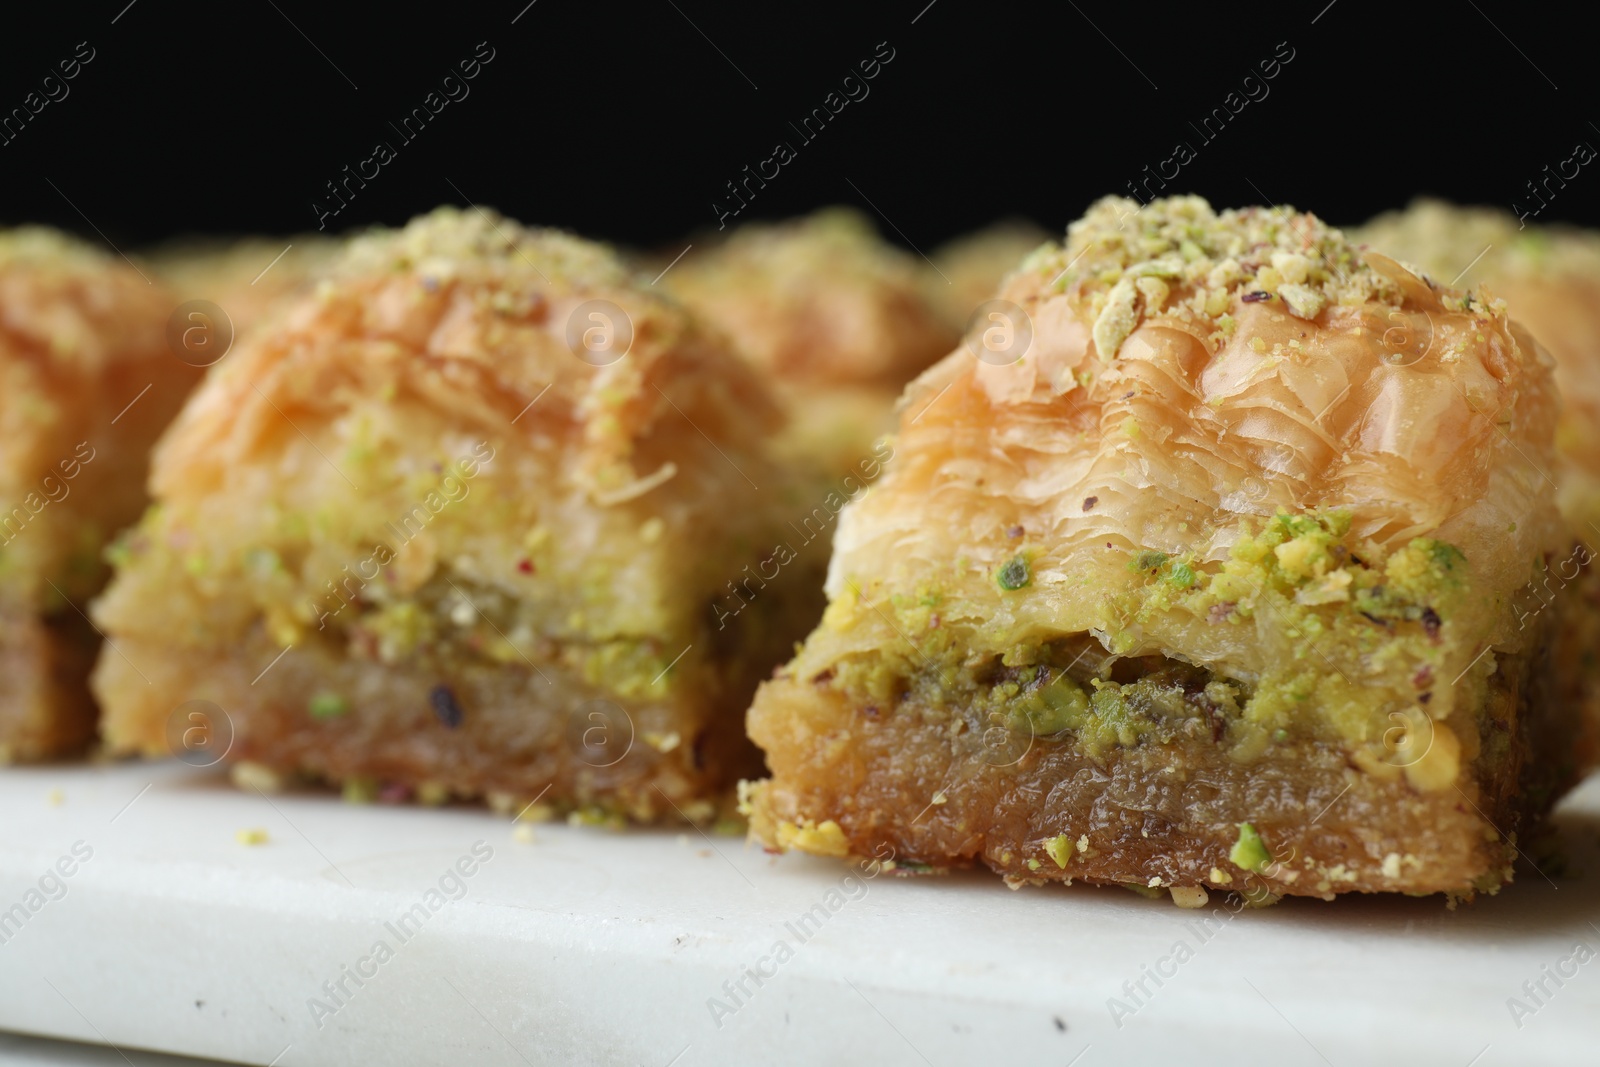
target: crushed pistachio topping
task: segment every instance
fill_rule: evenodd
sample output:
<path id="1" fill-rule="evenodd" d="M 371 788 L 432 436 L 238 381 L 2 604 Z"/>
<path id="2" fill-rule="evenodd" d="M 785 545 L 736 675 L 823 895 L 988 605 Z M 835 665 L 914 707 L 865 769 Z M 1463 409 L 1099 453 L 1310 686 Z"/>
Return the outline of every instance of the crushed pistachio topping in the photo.
<path id="1" fill-rule="evenodd" d="M 1231 314 L 1238 300 L 1269 302 L 1309 321 L 1331 306 L 1376 303 L 1399 307 L 1404 299 L 1400 286 L 1366 264 L 1361 249 L 1315 216 L 1286 207 L 1252 207 L 1216 212 L 1202 197 L 1186 196 L 1157 200 L 1142 206 L 1125 198 L 1105 197 L 1069 228 L 1065 243 L 1030 257 L 1025 266 L 1052 280 L 1054 287 L 1081 304 L 1092 321 L 1092 339 L 1100 359 L 1109 362 L 1143 319 L 1159 314 L 1209 322 L 1209 331 L 1231 331 Z"/>
<path id="2" fill-rule="evenodd" d="M 1230 851 L 1229 858 L 1232 863 L 1244 870 L 1259 872 L 1265 869 L 1271 861 L 1271 856 L 1260 835 L 1251 823 L 1240 823 L 1238 827 L 1238 838 Z"/>
<path id="3" fill-rule="evenodd" d="M 255 846 L 269 842 L 269 836 L 266 830 L 261 828 L 241 828 L 235 832 L 235 839 L 240 845 Z"/>
<path id="4" fill-rule="evenodd" d="M 529 267 L 546 276 L 565 278 L 592 285 L 621 284 L 626 280 L 626 268 L 603 246 L 557 231 L 523 227 L 486 209 L 444 206 L 413 220 L 401 230 L 376 229 L 352 239 L 339 259 L 328 270 L 330 278 L 367 277 L 388 272 L 418 272 L 436 289 L 455 282 L 464 274 L 484 269 Z"/>

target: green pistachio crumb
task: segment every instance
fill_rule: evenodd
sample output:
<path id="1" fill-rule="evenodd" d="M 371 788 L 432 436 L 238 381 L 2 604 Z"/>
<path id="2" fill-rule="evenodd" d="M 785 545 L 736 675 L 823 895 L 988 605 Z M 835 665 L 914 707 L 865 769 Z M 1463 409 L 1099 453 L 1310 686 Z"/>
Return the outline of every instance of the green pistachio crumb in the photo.
<path id="1" fill-rule="evenodd" d="M 349 711 L 348 701 L 343 697 L 335 693 L 323 691 L 311 696 L 308 706 L 309 713 L 313 719 L 323 720 L 340 717 Z"/>
<path id="2" fill-rule="evenodd" d="M 626 819 L 621 812 L 609 810 L 599 805 L 590 804 L 568 813 L 568 824 L 574 826 L 601 828 L 616 831 L 620 831 L 626 828 Z"/>
<path id="3" fill-rule="evenodd" d="M 102 556 L 106 562 L 117 568 L 125 567 L 131 562 L 135 554 L 134 549 L 131 543 L 132 531 L 125 531 L 107 546 Z"/>
<path id="4" fill-rule="evenodd" d="M 1258 872 L 1264 869 L 1271 861 L 1271 856 L 1256 829 L 1250 823 L 1240 823 L 1238 827 L 1238 839 L 1230 851 L 1229 860 L 1237 866 L 1245 870 Z"/>
<path id="5" fill-rule="evenodd" d="M 417 786 L 416 797 L 419 803 L 428 807 L 437 807 L 442 805 L 450 799 L 451 792 L 448 786 L 442 782 L 430 781 L 424 781 Z"/>
<path id="6" fill-rule="evenodd" d="M 1167 553 L 1151 550 L 1146 550 L 1141 552 L 1128 564 L 1127 569 L 1134 572 L 1153 572 L 1165 564 L 1169 557 Z"/>
<path id="7" fill-rule="evenodd" d="M 1448 573 L 1456 570 L 1458 566 L 1465 563 L 1465 556 L 1458 548 L 1448 543 L 1440 541 L 1430 541 L 1428 550 L 1434 563 L 1441 571 Z"/>
<path id="8" fill-rule="evenodd" d="M 244 567 L 254 575 L 265 577 L 285 571 L 280 558 L 272 549 L 260 547 L 254 547 L 244 551 Z"/>
<path id="9" fill-rule="evenodd" d="M 996 573 L 996 580 L 1002 589 L 1009 591 L 1016 591 L 1031 584 L 1031 571 L 1028 561 L 1020 554 L 1003 564 Z"/>
<path id="10" fill-rule="evenodd" d="M 1044 842 L 1044 848 L 1049 857 L 1054 861 L 1058 868 L 1065 869 L 1073 853 L 1073 843 L 1066 834 L 1061 834 Z"/>

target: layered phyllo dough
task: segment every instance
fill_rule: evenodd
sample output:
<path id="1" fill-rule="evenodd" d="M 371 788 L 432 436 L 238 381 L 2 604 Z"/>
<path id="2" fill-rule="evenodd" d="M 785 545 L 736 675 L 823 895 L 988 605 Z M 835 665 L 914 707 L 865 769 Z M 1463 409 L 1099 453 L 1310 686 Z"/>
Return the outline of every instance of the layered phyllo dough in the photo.
<path id="1" fill-rule="evenodd" d="M 871 453 L 874 440 L 891 426 L 893 406 L 904 384 L 949 351 L 960 337 L 928 295 L 922 268 L 912 256 L 882 241 L 869 221 L 852 210 L 832 209 L 780 224 L 753 223 L 737 228 L 726 240 L 693 250 L 662 276 L 661 284 L 728 337 L 735 348 L 771 386 L 790 417 L 779 444 L 791 459 L 819 462 L 829 474 L 850 470 Z"/>
<path id="2" fill-rule="evenodd" d="M 1563 539 L 1548 470 L 1557 402 L 1548 358 L 1493 299 L 1428 283 L 1390 259 L 1364 252 L 1312 216 L 1278 208 L 1214 212 L 1202 199 L 1178 198 L 1144 205 L 1108 198 L 1009 278 L 1002 294 L 1030 316 L 1032 345 L 1006 366 L 958 350 L 911 385 L 887 473 L 843 514 L 827 584 L 829 609 L 794 660 L 758 691 L 748 722 L 772 772 L 744 795 L 754 834 L 771 847 L 881 857 L 920 869 L 986 863 L 1014 883 L 1052 880 L 1126 884 L 1195 906 L 1219 889 L 1257 900 L 1369 890 L 1471 895 L 1509 880 L 1518 837 L 1572 780 L 1570 707 L 1547 698 L 1546 638 L 1557 612 L 1522 620 L 1511 605 L 1520 590 L 1547 577 Z"/>
<path id="3" fill-rule="evenodd" d="M 199 375 L 171 353 L 166 340 L 167 321 L 175 306 L 170 294 L 123 261 L 56 233 L 32 228 L 0 232 L 0 762 L 43 758 L 82 750 L 94 737 L 95 711 L 86 682 L 100 641 L 84 613 L 108 574 L 101 555 L 108 539 L 142 512 L 148 451 Z"/>
<path id="4" fill-rule="evenodd" d="M 1514 607 L 1529 620 L 1559 604 L 1564 624 L 1556 630 L 1552 661 L 1567 698 L 1584 706 L 1585 729 L 1575 755 L 1586 766 L 1600 760 L 1600 571 L 1592 562 L 1600 553 L 1600 234 L 1566 226 L 1543 226 L 1496 209 L 1456 207 L 1439 201 L 1421 200 L 1402 211 L 1377 217 L 1353 235 L 1376 250 L 1412 264 L 1433 280 L 1464 286 L 1485 285 L 1553 356 L 1561 404 L 1555 435 L 1555 462 L 1547 471 L 1556 484 L 1558 501 L 1570 533 L 1547 581 L 1519 592 Z"/>
<path id="5" fill-rule="evenodd" d="M 476 210 L 441 209 L 398 230 L 357 238 L 311 293 L 237 343 L 157 447 L 151 480 L 155 505 L 114 551 L 117 573 L 94 615 L 126 656 L 102 656 L 94 678 L 110 745 L 122 751 L 162 752 L 172 708 L 192 699 L 212 702 L 233 731 L 228 758 L 248 765 L 252 783 L 293 774 L 342 783 L 349 796 L 482 797 L 608 818 L 707 817 L 718 791 L 752 764 L 740 717 L 754 686 L 815 615 L 813 564 L 779 548 L 796 503 L 792 481 L 766 447 L 780 416 L 760 381 L 673 303 L 651 293 L 603 247 Z M 730 620 L 714 606 L 736 596 L 742 607 Z"/>

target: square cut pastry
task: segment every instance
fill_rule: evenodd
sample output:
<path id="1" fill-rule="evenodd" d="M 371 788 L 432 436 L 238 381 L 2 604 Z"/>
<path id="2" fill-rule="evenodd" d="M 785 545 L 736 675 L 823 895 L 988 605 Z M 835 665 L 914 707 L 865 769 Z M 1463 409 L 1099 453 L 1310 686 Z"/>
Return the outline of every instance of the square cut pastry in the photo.
<path id="1" fill-rule="evenodd" d="M 99 641 L 84 612 L 109 573 L 101 558 L 107 540 L 139 516 L 146 502 L 143 487 L 149 449 L 200 374 L 169 352 L 164 330 L 175 304 L 169 294 L 121 261 L 52 231 L 29 228 L 0 232 L 0 763 L 70 754 L 83 749 L 94 737 L 95 713 L 87 682 Z"/>
<path id="2" fill-rule="evenodd" d="M 160 754 L 171 744 L 173 716 L 192 700 L 213 705 L 209 745 L 250 766 L 250 782 L 293 773 L 343 783 L 350 798 L 487 796 L 497 803 L 540 803 L 602 818 L 702 817 L 755 755 L 740 726 L 752 690 L 820 609 L 810 563 L 778 550 L 792 486 L 766 450 L 777 411 L 758 381 L 673 304 L 648 292 L 607 249 L 557 232 L 527 229 L 485 211 L 441 209 L 401 230 L 358 238 L 309 295 L 243 339 L 192 400 L 157 449 L 151 481 L 156 504 L 114 553 L 118 572 L 94 614 L 123 655 L 101 657 L 94 680 L 113 749 Z M 734 622 L 719 629 L 711 605 L 737 581 L 752 599 Z"/>
<path id="3" fill-rule="evenodd" d="M 958 342 L 960 329 L 947 323 L 922 268 L 911 256 L 881 239 L 868 219 L 851 209 L 834 208 L 782 223 L 752 223 L 738 227 L 724 240 L 689 254 L 662 276 L 662 284 L 706 321 L 726 334 L 736 351 L 763 375 L 790 418 L 777 443 L 787 457 L 817 464 L 827 474 L 847 473 L 872 456 L 874 442 L 891 427 L 894 404 L 905 384 L 949 351 Z"/>
<path id="4" fill-rule="evenodd" d="M 959 350 L 910 386 L 893 458 L 883 478 L 843 514 L 828 580 L 829 609 L 794 660 L 760 688 L 748 721 L 772 774 L 744 791 L 753 833 L 770 847 L 870 857 L 889 845 L 902 861 L 939 868 L 985 862 L 1010 881 L 1122 883 L 1197 906 L 1218 888 L 1260 900 L 1363 890 L 1470 896 L 1509 880 L 1518 836 L 1571 782 L 1572 709 L 1546 698 L 1548 613 L 1521 627 L 1511 599 L 1543 572 L 1561 538 L 1547 468 L 1556 403 L 1548 358 L 1495 302 L 1430 285 L 1382 256 L 1366 255 L 1309 214 L 1256 208 L 1217 213 L 1196 197 L 1144 204 L 1108 198 L 1010 277 L 1003 293 L 1031 322 L 1031 344 L 1005 365 Z"/>

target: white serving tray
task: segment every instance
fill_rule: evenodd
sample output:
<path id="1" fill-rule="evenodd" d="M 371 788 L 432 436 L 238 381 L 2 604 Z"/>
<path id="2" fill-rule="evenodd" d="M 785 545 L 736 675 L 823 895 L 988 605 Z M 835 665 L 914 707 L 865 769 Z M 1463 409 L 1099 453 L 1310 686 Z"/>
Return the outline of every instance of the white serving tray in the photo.
<path id="1" fill-rule="evenodd" d="M 1218 922 L 1204 939 L 1195 914 L 1115 888 L 1008 889 L 985 872 L 933 878 L 860 877 L 839 864 L 803 856 L 772 857 L 737 840 L 672 830 L 613 832 L 540 825 L 533 842 L 516 841 L 510 820 L 480 809 L 350 806 L 322 793 L 263 796 L 233 790 L 219 773 L 170 764 L 8 769 L 0 778 L 0 1030 L 286 1067 L 326 1064 L 768 1064 L 1145 1063 L 1490 1065 L 1600 1062 L 1600 960 L 1571 960 L 1577 942 L 1600 951 L 1600 777 L 1567 801 L 1557 815 L 1573 873 L 1552 882 L 1528 868 L 1500 895 L 1448 912 L 1439 898 L 1292 901 Z M 443 887 L 465 893 L 429 912 L 427 892 L 477 842 L 493 856 Z M 373 974 L 339 1004 L 322 989 L 348 966 Z M 727 990 L 748 966 L 772 975 L 734 998 Z M 263 828 L 269 842 L 247 847 L 235 832 Z M 1522 983 L 1543 979 L 1549 995 L 1533 1002 Z M 1142 978 L 1149 996 L 1133 1000 L 1123 987 Z M 361 963 L 382 940 L 393 957 Z M 401 915 L 420 903 L 426 914 L 399 928 Z M 1544 968 L 1577 972 L 1555 984 Z M 1513 1018 L 1513 996 L 1532 1010 Z"/>

